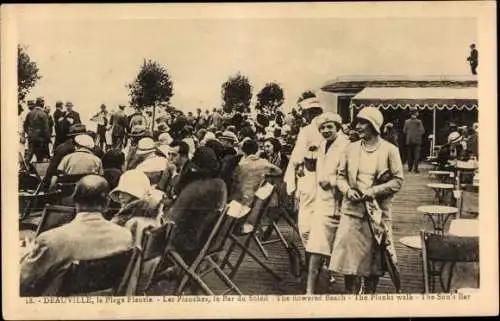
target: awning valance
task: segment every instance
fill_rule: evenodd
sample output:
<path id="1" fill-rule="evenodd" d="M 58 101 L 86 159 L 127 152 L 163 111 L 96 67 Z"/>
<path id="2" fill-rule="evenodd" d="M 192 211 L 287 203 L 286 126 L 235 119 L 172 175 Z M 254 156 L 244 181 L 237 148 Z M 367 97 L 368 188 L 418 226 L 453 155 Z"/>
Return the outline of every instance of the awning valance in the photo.
<path id="1" fill-rule="evenodd" d="M 470 110 L 478 108 L 477 97 L 477 87 L 456 88 L 444 87 L 429 87 L 425 88 L 421 87 L 367 87 L 351 99 L 351 107 L 359 109 L 364 107 L 371 106 L 383 109 L 406 109 L 413 108 L 422 109 L 455 110 Z"/>

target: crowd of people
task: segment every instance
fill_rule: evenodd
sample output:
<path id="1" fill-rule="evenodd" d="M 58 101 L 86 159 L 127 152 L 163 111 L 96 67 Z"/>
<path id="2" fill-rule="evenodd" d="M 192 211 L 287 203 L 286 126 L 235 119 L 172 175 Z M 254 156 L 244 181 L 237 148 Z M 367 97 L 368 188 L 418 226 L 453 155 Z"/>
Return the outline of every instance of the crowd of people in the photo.
<path id="1" fill-rule="evenodd" d="M 73 260 L 100 258 L 131 247 L 142 238 L 141 231 L 150 226 L 160 226 L 168 221 L 176 222 L 171 243 L 188 264 L 194 260 L 215 223 L 216 213 L 232 200 L 251 207 L 253 195 L 267 176 L 280 177 L 280 196 L 292 203 L 297 202 L 297 223 L 305 250 L 308 274 L 305 293 L 315 294 L 320 270 L 326 265 L 332 274 L 344 274 L 346 293 L 375 293 L 380 275 L 385 273 L 378 245 L 373 236 L 367 211 L 370 206 L 378 206 L 382 214 L 382 223 L 388 238 L 392 238 L 391 210 L 392 200 L 403 184 L 403 166 L 390 123 L 385 124 L 381 111 L 367 106 L 359 112 L 353 124 L 345 124 L 340 115 L 326 111 L 316 97 L 304 100 L 288 114 L 263 108 L 254 117 L 246 112 L 225 112 L 221 109 L 184 113 L 166 106 L 159 106 L 153 121 L 150 113 L 139 110 L 126 116 L 123 105 L 110 114 L 104 104 L 92 119 L 98 125 L 96 131 L 89 131 L 70 102 L 56 102 L 56 112 L 51 116 L 42 98 L 28 102 L 29 112 L 24 122 L 21 143 L 20 163 L 29 164 L 35 155 L 37 162 L 48 161 L 49 166 L 41 184 L 43 191 L 55 190 L 59 182 L 75 176 L 76 185 L 69 204 L 77 209 L 77 217 L 70 223 L 43 233 L 32 242 L 21 263 L 21 286 L 27 294 L 55 267 Z M 413 114 L 402 130 L 407 136 L 422 135 L 417 114 Z M 459 140 L 452 132 L 448 155 L 463 155 L 457 149 L 464 140 Z M 418 171 L 419 151 L 417 145 L 412 150 L 408 169 Z M 477 157 L 477 133 L 475 139 L 469 136 L 467 149 Z M 252 230 L 251 220 L 241 225 L 243 234 Z M 55 133 L 52 153 L 49 149 L 53 128 Z M 420 143 L 407 139 L 406 143 L 412 146 Z"/>

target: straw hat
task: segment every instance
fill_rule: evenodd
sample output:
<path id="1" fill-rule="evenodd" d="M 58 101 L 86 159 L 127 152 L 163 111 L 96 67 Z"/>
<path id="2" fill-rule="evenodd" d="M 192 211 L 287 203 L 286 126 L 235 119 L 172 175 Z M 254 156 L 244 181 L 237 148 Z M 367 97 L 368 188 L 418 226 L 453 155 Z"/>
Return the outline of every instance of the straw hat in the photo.
<path id="1" fill-rule="evenodd" d="M 367 120 L 373 127 L 378 134 L 380 134 L 381 127 L 384 121 L 382 113 L 376 108 L 374 107 L 365 107 L 358 113 L 357 118 L 359 118 Z"/>
<path id="2" fill-rule="evenodd" d="M 135 152 L 139 155 L 143 155 L 152 152 L 154 152 L 156 146 L 152 138 L 148 137 L 144 137 L 146 138 L 141 138 L 138 142 L 137 148 L 137 152 Z"/>
<path id="3" fill-rule="evenodd" d="M 74 140 L 76 145 L 82 147 L 89 149 L 93 149 L 95 146 L 93 139 L 87 134 L 79 134 L 81 135 L 77 135 Z"/>
<path id="4" fill-rule="evenodd" d="M 324 124 L 330 122 L 332 122 L 336 124 L 338 129 L 339 128 L 340 128 L 342 124 L 342 120 L 341 116 L 335 113 L 331 112 L 325 112 L 317 117 L 316 122 L 317 127 L 319 128 Z"/>

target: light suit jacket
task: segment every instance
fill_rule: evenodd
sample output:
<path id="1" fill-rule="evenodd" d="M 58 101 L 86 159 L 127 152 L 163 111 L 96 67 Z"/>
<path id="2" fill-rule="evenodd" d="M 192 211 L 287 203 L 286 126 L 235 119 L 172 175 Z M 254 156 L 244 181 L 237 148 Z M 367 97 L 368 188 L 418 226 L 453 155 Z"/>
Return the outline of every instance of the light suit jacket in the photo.
<path id="1" fill-rule="evenodd" d="M 398 148 L 392 144 L 382 139 L 381 144 L 375 152 L 377 154 L 377 163 L 375 177 L 376 178 L 387 170 L 392 174 L 392 179 L 385 183 L 371 187 L 382 211 L 383 211 L 382 217 L 390 220 L 392 216 L 391 211 L 393 195 L 401 188 L 403 181 L 403 168 Z M 357 188 L 357 178 L 361 148 L 361 141 L 350 143 L 340 161 L 337 174 L 337 187 L 344 196 L 350 188 Z M 365 212 L 364 202 L 353 202 L 345 197 L 343 197 L 341 213 L 363 218 Z"/>
<path id="2" fill-rule="evenodd" d="M 67 224 L 40 234 L 35 241 L 34 247 L 21 259 L 21 276 L 20 280 L 21 292 L 29 293 L 36 287 L 38 282 L 46 277 L 49 273 L 55 269 L 63 269 L 67 267 L 75 260 L 89 260 L 107 257 L 132 248 L 132 235 L 128 230 L 104 219 L 101 213 L 78 213 L 74 220 Z"/>
<path id="3" fill-rule="evenodd" d="M 340 133 L 339 135 L 329 148 L 325 154 L 326 140 L 321 143 L 319 147 L 317 161 L 317 176 L 316 198 L 315 203 L 316 211 L 319 215 L 330 216 L 336 216 L 339 209 L 339 205 L 340 198 L 336 190 L 337 180 L 337 171 L 338 165 L 342 156 L 350 142 L 346 136 Z M 328 180 L 332 188 L 325 190 L 318 184 L 322 180 Z"/>

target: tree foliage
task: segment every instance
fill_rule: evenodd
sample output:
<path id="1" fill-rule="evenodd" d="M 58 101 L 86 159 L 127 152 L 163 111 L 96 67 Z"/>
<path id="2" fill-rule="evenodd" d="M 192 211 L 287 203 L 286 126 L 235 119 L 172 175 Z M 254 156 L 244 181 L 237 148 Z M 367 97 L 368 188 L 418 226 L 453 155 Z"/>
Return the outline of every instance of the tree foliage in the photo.
<path id="1" fill-rule="evenodd" d="M 127 85 L 129 92 L 131 106 L 137 108 L 143 108 L 149 106 L 154 106 L 161 102 L 168 104 L 173 94 L 173 84 L 166 68 L 162 66 L 157 62 L 150 60 L 144 60 L 143 64 L 136 78 L 132 83 Z"/>
<path id="2" fill-rule="evenodd" d="M 310 90 L 306 90 L 308 91 L 304 91 L 299 98 L 298 97 L 297 103 L 299 103 L 304 100 L 309 98 L 316 97 L 315 93 Z"/>
<path id="3" fill-rule="evenodd" d="M 230 112 L 234 110 L 242 112 L 249 109 L 250 104 L 252 96 L 252 87 L 247 77 L 238 73 L 235 75 L 230 77 L 227 81 L 222 84 L 222 91 L 221 91 L 223 102 L 223 108 L 225 112 Z"/>
<path id="4" fill-rule="evenodd" d="M 27 95 L 30 91 L 42 77 L 39 73 L 39 69 L 35 61 L 32 61 L 25 48 L 18 45 L 18 56 L 17 54 L 18 62 L 17 68 L 18 76 L 18 103 L 24 102 Z"/>
<path id="5" fill-rule="evenodd" d="M 284 94 L 283 89 L 276 83 L 272 82 L 266 84 L 257 95 L 257 100 L 256 109 L 259 110 L 263 108 L 266 108 L 272 111 L 274 111 L 282 105 L 284 101 Z"/>

